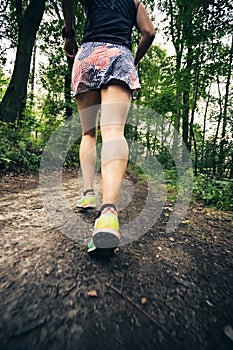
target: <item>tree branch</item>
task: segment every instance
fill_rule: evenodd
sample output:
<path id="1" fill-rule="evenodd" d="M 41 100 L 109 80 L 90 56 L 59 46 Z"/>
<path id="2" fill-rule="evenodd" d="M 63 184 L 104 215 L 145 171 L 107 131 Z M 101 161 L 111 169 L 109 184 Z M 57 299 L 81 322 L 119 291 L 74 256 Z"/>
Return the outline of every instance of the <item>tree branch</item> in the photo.
<path id="1" fill-rule="evenodd" d="M 106 283 L 107 286 L 116 292 L 125 299 L 133 305 L 145 316 L 149 319 L 159 328 L 166 334 L 169 336 L 171 336 L 171 334 L 156 320 L 155 319 L 152 315 L 145 311 L 140 305 L 135 302 L 129 297 L 120 290 L 117 288 L 108 283 Z M 121 288 L 122 290 L 122 285 Z"/>

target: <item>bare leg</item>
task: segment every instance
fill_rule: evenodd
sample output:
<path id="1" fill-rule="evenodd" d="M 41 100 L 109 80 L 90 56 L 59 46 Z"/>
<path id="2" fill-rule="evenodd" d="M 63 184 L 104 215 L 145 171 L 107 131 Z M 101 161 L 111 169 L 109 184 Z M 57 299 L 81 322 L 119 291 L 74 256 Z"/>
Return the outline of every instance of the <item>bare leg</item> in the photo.
<path id="1" fill-rule="evenodd" d="M 102 146 L 102 170 L 103 192 L 103 204 L 110 203 L 117 205 L 117 204 L 121 183 L 124 176 L 128 160 L 128 146 L 124 136 L 124 131 L 125 123 L 131 99 L 131 94 L 129 90 L 117 85 L 111 85 L 106 89 L 101 90 L 101 132 L 103 145 Z"/>
<path id="2" fill-rule="evenodd" d="M 77 101 L 82 127 L 82 138 L 80 146 L 80 162 L 82 171 L 84 191 L 85 190 L 94 188 L 94 181 L 96 158 L 96 149 L 97 127 L 97 117 L 100 104 L 100 91 L 89 91 L 82 94 L 77 97 Z"/>

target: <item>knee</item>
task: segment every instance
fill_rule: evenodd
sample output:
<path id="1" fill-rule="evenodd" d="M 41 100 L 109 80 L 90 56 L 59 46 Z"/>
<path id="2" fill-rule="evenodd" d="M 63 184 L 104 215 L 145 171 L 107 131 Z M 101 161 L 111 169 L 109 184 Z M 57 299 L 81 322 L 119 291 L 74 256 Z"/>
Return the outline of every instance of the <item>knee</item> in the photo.
<path id="1" fill-rule="evenodd" d="M 110 161 L 117 159 L 121 159 L 128 160 L 128 152 L 129 154 L 128 144 L 125 138 L 118 138 L 120 139 L 109 140 L 103 143 L 101 153 L 102 164 L 106 164 Z"/>
<path id="2" fill-rule="evenodd" d="M 95 135 L 93 134 L 90 135 L 89 133 L 86 133 L 82 135 L 81 143 L 81 147 L 82 149 L 87 147 L 89 149 L 95 148 L 96 146 L 96 141 L 97 139 Z"/>
<path id="3" fill-rule="evenodd" d="M 96 128 L 93 128 L 86 131 L 83 131 L 82 136 L 82 137 L 86 138 L 90 138 L 90 140 L 95 141 L 96 141 L 97 135 L 97 133 Z"/>
<path id="4" fill-rule="evenodd" d="M 101 127 L 101 132 L 102 142 L 104 142 L 115 139 L 124 139 L 124 128 L 120 125 L 111 124 L 109 125 L 105 125 Z"/>

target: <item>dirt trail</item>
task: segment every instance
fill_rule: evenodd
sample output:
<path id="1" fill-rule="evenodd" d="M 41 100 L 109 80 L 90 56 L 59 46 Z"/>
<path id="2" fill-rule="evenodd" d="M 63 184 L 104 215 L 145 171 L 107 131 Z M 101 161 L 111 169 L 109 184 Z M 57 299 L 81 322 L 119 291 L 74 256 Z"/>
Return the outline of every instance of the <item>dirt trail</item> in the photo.
<path id="1" fill-rule="evenodd" d="M 85 247 L 63 235 L 48 218 L 42 204 L 37 177 L 7 177 L 1 179 L 0 220 L 0 349 L 48 350 L 136 349 L 157 350 L 197 350 L 227 350 L 233 347 L 233 292 L 232 245 L 232 223 L 230 214 L 206 208 L 200 204 L 191 204 L 185 220 L 176 231 L 171 234 L 166 233 L 166 221 L 171 208 L 167 205 L 157 222 L 148 232 L 135 242 L 119 248 L 114 257 L 108 260 L 92 259 L 86 253 Z M 73 174 L 63 175 L 63 185 L 68 200 L 71 204 L 77 193 L 77 182 Z M 127 208 L 120 216 L 123 221 L 133 216 L 138 209 L 136 204 L 142 201 L 145 196 L 145 188 L 138 186 L 136 203 Z M 86 222 L 93 224 L 96 213 L 92 212 L 85 217 Z M 74 215 L 83 215 L 74 209 Z"/>

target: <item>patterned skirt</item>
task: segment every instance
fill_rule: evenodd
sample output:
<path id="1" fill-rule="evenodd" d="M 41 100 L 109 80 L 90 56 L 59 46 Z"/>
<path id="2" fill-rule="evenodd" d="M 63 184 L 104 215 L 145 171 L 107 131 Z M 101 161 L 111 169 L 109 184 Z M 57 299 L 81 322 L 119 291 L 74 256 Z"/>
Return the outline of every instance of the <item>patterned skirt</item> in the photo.
<path id="1" fill-rule="evenodd" d="M 112 79 L 117 80 L 128 86 L 130 90 L 140 89 L 141 88 L 132 53 L 128 48 L 122 45 L 99 42 L 88 42 L 82 44 L 76 55 L 73 67 L 72 76 L 72 80 L 73 96 L 92 90 L 100 89 L 106 87 Z"/>

